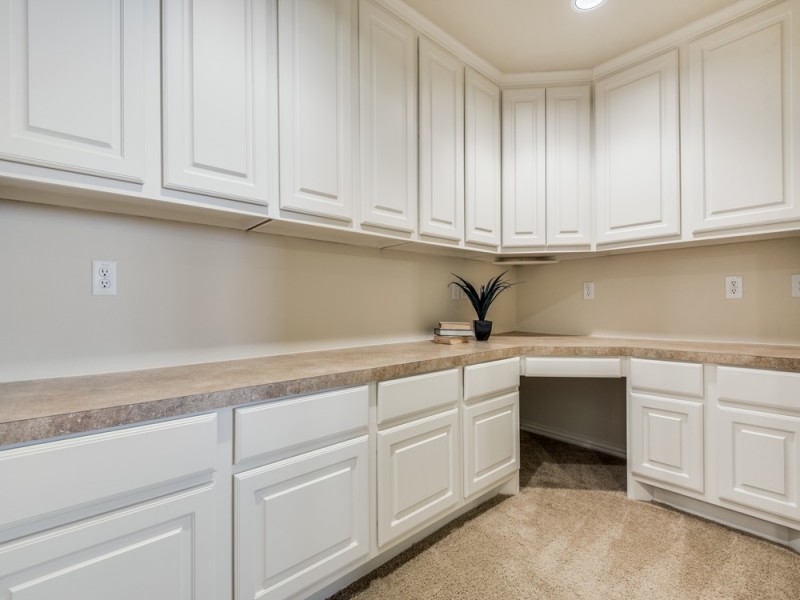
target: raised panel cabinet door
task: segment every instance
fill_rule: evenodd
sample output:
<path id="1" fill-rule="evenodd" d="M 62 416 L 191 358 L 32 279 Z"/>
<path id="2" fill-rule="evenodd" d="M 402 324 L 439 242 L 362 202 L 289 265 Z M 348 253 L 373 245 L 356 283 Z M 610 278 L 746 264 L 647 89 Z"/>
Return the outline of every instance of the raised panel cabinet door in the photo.
<path id="1" fill-rule="evenodd" d="M 377 444 L 378 516 L 378 545 L 383 546 L 407 536 L 455 507 L 459 500 L 460 476 L 458 438 L 458 409 L 453 409 L 436 415 L 378 432 Z"/>
<path id="2" fill-rule="evenodd" d="M 280 175 L 280 209 L 330 219 L 345 223 L 352 222 L 354 209 L 354 133 L 356 125 L 356 72 L 357 56 L 354 35 L 357 25 L 355 0 L 279 0 L 279 97 Z"/>
<path id="3" fill-rule="evenodd" d="M 800 219 L 800 198 L 797 187 L 800 176 L 800 98 L 797 91 L 800 86 L 800 14 L 795 4 L 786 2 L 765 10 L 694 40 L 689 45 L 688 104 L 684 169 L 687 179 L 688 206 L 692 229 L 695 234 Z"/>
<path id="4" fill-rule="evenodd" d="M 238 600 L 289 598 L 305 597 L 304 591 L 369 554 L 369 493 L 368 440 L 366 434 L 355 439 L 234 475 L 234 597 Z"/>
<path id="5" fill-rule="evenodd" d="M 519 452 L 519 395 L 517 391 L 487 401 L 465 407 L 463 411 L 464 485 L 464 496 L 467 500 L 481 492 L 502 481 L 519 470 L 520 463 Z"/>
<path id="6" fill-rule="evenodd" d="M 678 83 L 678 50 L 674 49 L 595 83 L 596 179 L 596 240 L 598 244 L 680 235 L 679 110 Z"/>
<path id="7" fill-rule="evenodd" d="M 51 600 L 55 598 L 90 600 L 140 600 L 144 598 L 155 600 L 217 600 L 216 567 L 226 556 L 225 545 L 215 540 L 214 486 L 208 485 L 33 535 L 0 545 L 0 597 L 30 600 Z"/>
<path id="8" fill-rule="evenodd" d="M 361 0 L 359 18 L 359 35 L 360 131 L 361 223 L 408 233 L 416 231 L 417 213 L 417 66 L 416 33 L 412 27 L 368 0 Z"/>
<path id="9" fill-rule="evenodd" d="M 145 87 L 144 54 L 145 44 L 158 44 L 158 40 L 145 40 L 145 2 L 124 2 L 120 0 L 4 0 L 0 5 L 0 82 L 0 158 L 8 160 L 137 183 L 143 183 L 145 159 Z"/>
<path id="10" fill-rule="evenodd" d="M 163 187 L 204 194 L 209 194 L 261 205 L 277 199 L 278 178 L 277 89 L 277 19 L 276 0 L 239 0 L 223 3 L 212 0 L 166 0 L 163 4 L 163 106 L 164 148 Z"/>
<path id="11" fill-rule="evenodd" d="M 704 492 L 704 406 L 702 401 L 657 397 L 633 392 L 630 396 L 630 431 L 631 439 L 630 460 L 632 473 L 667 483 L 700 493 Z"/>
<path id="12" fill-rule="evenodd" d="M 590 219 L 590 110 L 591 91 L 589 85 L 580 85 L 546 89 L 547 169 L 547 246 L 589 246 L 591 242 Z"/>
<path id="13" fill-rule="evenodd" d="M 501 243 L 501 170 L 500 91 L 498 86 L 475 70 L 467 67 L 465 77 L 465 217 L 466 225 L 465 242 L 496 247 Z"/>
<path id="14" fill-rule="evenodd" d="M 716 413 L 717 429 L 717 480 L 719 497 L 724 506 L 729 502 L 795 520 L 800 522 L 800 417 L 794 416 L 762 413 L 729 407 L 719 407 Z"/>
<path id="15" fill-rule="evenodd" d="M 546 94 L 545 88 L 504 89 L 502 99 L 502 175 L 503 179 L 502 196 L 502 242 L 504 248 L 531 248 L 544 247 L 546 243 Z"/>
<path id="16" fill-rule="evenodd" d="M 464 63 L 425 37 L 419 37 L 419 234 L 455 241 L 462 241 L 464 233 Z"/>

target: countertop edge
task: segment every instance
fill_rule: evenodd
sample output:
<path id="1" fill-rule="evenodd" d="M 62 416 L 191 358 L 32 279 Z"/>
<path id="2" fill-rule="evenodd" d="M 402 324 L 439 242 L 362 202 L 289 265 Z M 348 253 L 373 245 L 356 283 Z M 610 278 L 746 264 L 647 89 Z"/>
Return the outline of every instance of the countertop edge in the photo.
<path id="1" fill-rule="evenodd" d="M 31 415 L 30 405 L 18 418 L 6 414 L 0 425 L 0 447 L 16 446 L 49 439 L 81 434 L 168 418 L 172 418 L 325 390 L 364 384 L 506 358 L 529 356 L 549 357 L 623 357 L 690 362 L 794 372 L 800 372 L 800 347 L 726 343 L 684 342 L 673 340 L 642 340 L 582 337 L 562 337 L 516 334 L 494 337 L 491 345 L 463 348 L 445 346 L 437 348 L 438 356 L 392 361 L 389 357 L 385 363 L 365 368 L 318 368 L 313 376 L 289 378 L 238 387 L 234 384 L 220 389 L 144 400 L 140 402 L 124 401 L 106 406 L 91 406 L 65 411 L 51 410 L 49 414 Z M 143 380 L 153 373 L 166 374 L 176 372 L 180 367 L 119 374 L 0 384 L 0 390 L 9 389 L 26 391 L 35 396 L 35 388 L 53 386 L 53 395 L 60 381 L 67 381 L 79 388 L 80 383 L 93 377 L 124 378 L 129 383 L 139 377 Z M 297 356 L 309 361 L 318 356 L 333 360 L 338 356 L 357 362 L 359 351 L 369 353 L 371 346 L 361 348 L 260 358 L 262 364 Z M 391 350 L 395 347 L 412 352 L 418 346 L 421 355 L 435 350 L 421 342 L 413 343 L 386 345 L 379 348 Z M 238 367 L 253 359 L 218 364 Z"/>

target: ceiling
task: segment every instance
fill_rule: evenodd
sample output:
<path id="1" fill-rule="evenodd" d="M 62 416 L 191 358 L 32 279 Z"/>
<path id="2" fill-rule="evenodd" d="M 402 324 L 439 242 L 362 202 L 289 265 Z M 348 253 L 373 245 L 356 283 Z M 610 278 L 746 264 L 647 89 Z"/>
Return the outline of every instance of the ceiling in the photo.
<path id="1" fill-rule="evenodd" d="M 410 6 L 483 58 L 505 73 L 518 73 L 592 68 L 612 58 L 724 7 L 735 4 L 737 0 L 609 0 L 593 11 L 579 12 L 573 9 L 570 0 L 403 0 Z"/>

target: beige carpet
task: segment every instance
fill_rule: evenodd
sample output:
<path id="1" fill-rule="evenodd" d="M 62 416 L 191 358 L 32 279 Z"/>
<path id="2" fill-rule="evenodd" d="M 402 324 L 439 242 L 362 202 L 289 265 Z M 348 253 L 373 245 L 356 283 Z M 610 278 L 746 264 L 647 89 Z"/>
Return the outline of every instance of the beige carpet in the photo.
<path id="1" fill-rule="evenodd" d="M 522 432 L 521 492 L 518 496 L 495 499 L 464 516 L 339 593 L 334 599 L 568 599 L 800 599 L 800 555 L 787 549 L 665 507 L 626 499 L 624 461 Z"/>

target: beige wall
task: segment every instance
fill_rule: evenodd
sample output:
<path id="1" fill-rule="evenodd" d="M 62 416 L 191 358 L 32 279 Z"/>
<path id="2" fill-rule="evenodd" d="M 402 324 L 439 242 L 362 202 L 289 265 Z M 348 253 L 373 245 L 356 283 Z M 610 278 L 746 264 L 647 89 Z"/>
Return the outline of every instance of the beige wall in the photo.
<path id="1" fill-rule="evenodd" d="M 786 344 L 800 344 L 800 298 L 791 298 L 791 273 L 800 273 L 800 238 L 791 238 L 564 261 L 554 265 L 519 268 L 517 277 L 525 283 L 518 290 L 518 325 L 521 330 L 538 332 L 727 341 L 745 341 Z M 724 279 L 726 275 L 743 275 L 743 299 L 727 301 L 724 296 Z M 595 300 L 582 300 L 582 282 L 595 282 Z"/>
<path id="2" fill-rule="evenodd" d="M 442 319 L 472 320 L 473 313 L 466 300 L 452 301 L 447 285 L 454 271 L 478 284 L 501 271 L 490 264 L 394 251 L 382 251 L 223 229 L 0 200 L 0 302 L 0 381 L 101 372 L 208 361 L 305 350 L 429 338 L 435 322 Z M 91 296 L 91 259 L 115 260 L 118 264 L 118 297 Z M 516 288 L 501 296 L 489 313 L 497 331 L 514 329 L 516 318 Z"/>

